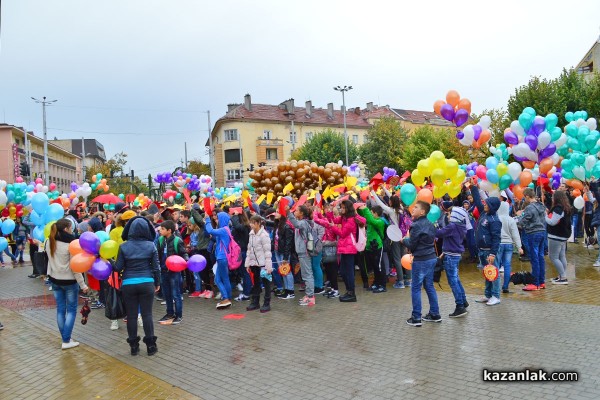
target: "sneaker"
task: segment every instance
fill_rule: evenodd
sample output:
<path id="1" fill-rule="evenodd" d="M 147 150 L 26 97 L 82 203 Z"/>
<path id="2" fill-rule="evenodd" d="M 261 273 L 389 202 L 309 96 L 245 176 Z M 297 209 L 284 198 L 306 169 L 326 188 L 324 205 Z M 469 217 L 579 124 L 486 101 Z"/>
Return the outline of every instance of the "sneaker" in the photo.
<path id="1" fill-rule="evenodd" d="M 91 298 L 91 296 L 87 294 L 80 294 L 79 297 L 80 298 L 84 300 L 90 300 Z"/>
<path id="2" fill-rule="evenodd" d="M 281 297 L 284 293 L 285 295 L 285 290 L 283 289 L 278 289 L 276 288 L 273 292 L 275 297 Z"/>
<path id="3" fill-rule="evenodd" d="M 356 294 L 347 292 L 343 295 L 339 297 L 339 301 L 342 302 L 357 302 Z"/>
<path id="4" fill-rule="evenodd" d="M 113 330 L 118 330 L 119 328 L 118 320 L 112 320 L 111 323 L 110 329 Z"/>
<path id="5" fill-rule="evenodd" d="M 290 291 L 288 291 L 285 296 L 279 297 L 282 299 L 294 299 L 295 297 L 295 296 L 294 292 Z"/>
<path id="6" fill-rule="evenodd" d="M 522 288 L 523 291 L 538 291 L 540 290 L 539 286 L 533 285 L 534 284 L 529 284 Z"/>
<path id="7" fill-rule="evenodd" d="M 422 320 L 426 322 L 435 322 L 437 323 L 442 322 L 442 319 L 440 315 L 435 316 L 430 313 L 429 312 L 426 316 L 422 317 Z"/>
<path id="8" fill-rule="evenodd" d="M 242 293 L 240 294 L 238 294 L 240 295 L 233 300 L 237 301 L 247 301 L 251 298 L 250 297 L 245 295 Z"/>
<path id="9" fill-rule="evenodd" d="M 246 307 L 246 311 L 252 311 L 260 309 L 260 308 L 259 304 L 255 303 L 250 303 L 249 306 Z"/>
<path id="10" fill-rule="evenodd" d="M 64 350 L 72 348 L 79 346 L 80 343 L 75 341 L 72 339 L 67 343 L 62 343 L 61 349 Z"/>
<path id="11" fill-rule="evenodd" d="M 173 325 L 177 325 L 181 323 L 182 322 L 182 318 L 180 317 L 176 317 L 176 318 L 172 320 L 171 324 Z"/>
<path id="12" fill-rule="evenodd" d="M 504 273 L 504 267 L 503 266 L 499 268 L 499 273 Z"/>
<path id="13" fill-rule="evenodd" d="M 241 291 L 239 292 L 243 291 L 243 285 L 240 283 L 238 283 L 236 287 L 238 291 Z"/>
<path id="14" fill-rule="evenodd" d="M 197 298 L 201 297 L 201 296 L 203 292 L 195 291 L 188 296 L 190 298 Z"/>
<path id="15" fill-rule="evenodd" d="M 421 327 L 422 325 L 422 321 L 419 319 L 415 319 L 412 317 L 406 320 L 406 321 L 408 325 L 417 327 Z"/>
<path id="16" fill-rule="evenodd" d="M 171 324 L 174 319 L 175 319 L 175 316 L 173 315 L 166 314 L 165 316 L 161 318 L 158 322 L 162 325 L 166 325 Z"/>
<path id="17" fill-rule="evenodd" d="M 562 285 L 566 285 L 568 284 L 568 280 L 565 278 L 563 279 L 554 280 L 553 279 L 552 284 Z"/>
<path id="18" fill-rule="evenodd" d="M 545 283 L 541 283 L 539 287 L 541 289 L 546 289 L 546 287 Z"/>
<path id="19" fill-rule="evenodd" d="M 38 278 L 40 275 L 36 273 L 32 274 L 27 276 L 30 278 Z"/>
<path id="20" fill-rule="evenodd" d="M 370 286 L 369 289 L 371 291 L 377 290 L 378 288 L 378 286 L 374 284 Z"/>
<path id="21" fill-rule="evenodd" d="M 489 298 L 488 298 L 484 296 L 484 297 L 474 300 L 477 302 L 475 303 L 486 303 L 491 299 Z"/>
<path id="22" fill-rule="evenodd" d="M 219 293 L 217 293 L 214 297 L 215 300 L 220 300 L 222 299 L 222 295 L 219 291 Z"/>
<path id="23" fill-rule="evenodd" d="M 506 294 L 510 293 L 509 289 L 502 289 L 502 293 Z"/>
<path id="24" fill-rule="evenodd" d="M 165 305 L 168 303 L 165 301 L 161 301 L 160 305 L 161 303 L 161 305 Z"/>
<path id="25" fill-rule="evenodd" d="M 315 298 L 313 295 L 312 297 L 304 296 L 302 300 L 299 303 L 299 305 L 304 306 L 309 306 L 307 307 L 315 306 L 316 302 Z"/>
<path id="26" fill-rule="evenodd" d="M 383 286 L 379 286 L 375 289 L 371 291 L 374 293 L 382 293 L 387 292 L 386 288 Z"/>
<path id="27" fill-rule="evenodd" d="M 339 291 L 334 289 L 328 293 L 326 297 L 329 298 L 335 298 L 339 297 Z"/>
<path id="28" fill-rule="evenodd" d="M 393 288 L 400 289 L 404 289 L 406 287 L 403 281 L 398 281 L 393 284 Z"/>
<path id="29" fill-rule="evenodd" d="M 105 305 L 102 303 L 98 301 L 93 303 L 92 304 L 90 307 L 92 309 L 101 309 L 105 308 Z"/>
<path id="30" fill-rule="evenodd" d="M 395 277 L 397 276 L 397 273 L 396 268 L 392 268 L 390 272 L 390 276 Z"/>
<path id="31" fill-rule="evenodd" d="M 404 280 L 404 283 L 405 287 L 411 287 L 411 280 Z"/>
<path id="32" fill-rule="evenodd" d="M 123 320 L 123 322 L 127 323 L 127 317 L 124 317 Z"/>
<path id="33" fill-rule="evenodd" d="M 465 309 L 469 307 L 469 305 L 468 301 L 465 300 L 463 303 L 463 306 Z"/>
<path id="34" fill-rule="evenodd" d="M 449 315 L 450 318 L 458 318 L 466 316 L 468 313 L 468 311 L 463 307 L 458 307 L 457 305 L 454 312 L 450 314 Z"/>
<path id="35" fill-rule="evenodd" d="M 218 309 L 223 309 L 231 306 L 232 304 L 230 300 L 226 299 L 221 301 L 216 305 L 217 310 Z"/>
<path id="36" fill-rule="evenodd" d="M 137 323 L 139 327 L 143 327 L 143 320 L 141 315 L 139 314 L 138 313 Z"/>
<path id="37" fill-rule="evenodd" d="M 595 261 L 597 262 L 594 262 L 593 266 L 596 267 L 600 267 L 600 261 Z"/>
<path id="38" fill-rule="evenodd" d="M 500 299 L 499 299 L 494 296 L 492 296 L 486 304 L 486 305 L 491 306 L 497 305 L 501 303 Z"/>
<path id="39" fill-rule="evenodd" d="M 326 292 L 325 288 L 321 287 L 322 288 L 315 288 L 314 290 L 314 294 L 316 295 L 320 294 L 324 294 Z"/>
<path id="40" fill-rule="evenodd" d="M 155 298 L 156 302 L 157 301 L 163 302 L 164 300 L 164 298 L 160 296 L 156 295 Z"/>
<path id="41" fill-rule="evenodd" d="M 214 292 L 210 290 L 207 290 L 204 295 L 203 298 L 210 299 L 214 297 Z"/>

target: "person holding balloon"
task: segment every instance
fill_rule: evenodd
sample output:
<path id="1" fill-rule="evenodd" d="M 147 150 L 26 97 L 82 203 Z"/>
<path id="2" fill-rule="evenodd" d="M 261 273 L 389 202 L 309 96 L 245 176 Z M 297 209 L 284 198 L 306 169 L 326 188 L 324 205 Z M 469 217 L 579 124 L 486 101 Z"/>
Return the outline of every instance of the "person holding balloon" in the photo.
<path id="1" fill-rule="evenodd" d="M 138 311 L 140 311 L 145 335 L 143 341 L 147 346 L 148 355 L 154 355 L 157 351 L 156 342 L 157 338 L 154 334 L 154 328 L 152 314 L 152 309 L 154 294 L 160 287 L 160 265 L 158 259 L 158 252 L 154 244 L 156 235 L 153 225 L 143 217 L 133 217 L 127 224 L 122 233 L 122 240 L 126 241 L 119 247 L 116 262 L 113 269 L 122 274 L 122 284 L 121 288 L 127 313 L 127 326 L 128 336 L 127 341 L 130 345 L 131 355 L 138 355 L 140 338 L 137 334 L 137 322 Z"/>
<path id="2" fill-rule="evenodd" d="M 48 244 L 45 250 L 48 256 L 48 269 L 47 273 L 52 286 L 52 290 L 57 304 L 57 323 L 62 339 L 62 350 L 69 349 L 77 346 L 80 344 L 71 338 L 77 313 L 78 298 L 79 288 L 87 294 L 88 288 L 81 273 L 75 273 L 71 270 L 70 265 L 71 255 L 69 251 L 69 244 L 75 240 L 72 230 L 72 225 L 70 220 L 63 218 L 52 224 L 50 233 L 48 239 Z"/>

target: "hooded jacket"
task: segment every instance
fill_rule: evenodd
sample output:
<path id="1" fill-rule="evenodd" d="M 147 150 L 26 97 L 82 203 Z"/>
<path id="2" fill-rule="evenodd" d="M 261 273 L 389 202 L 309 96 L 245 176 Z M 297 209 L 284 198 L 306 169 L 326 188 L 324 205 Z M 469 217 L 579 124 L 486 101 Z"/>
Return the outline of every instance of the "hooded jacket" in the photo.
<path id="1" fill-rule="evenodd" d="M 546 210 L 545 206 L 541 203 L 536 201 L 527 205 L 524 210 L 519 220 L 518 225 L 528 234 L 539 232 L 546 232 L 545 218 L 545 214 Z"/>
<path id="2" fill-rule="evenodd" d="M 228 214 L 224 212 L 219 212 L 217 215 L 219 226 L 219 228 L 213 228 L 210 217 L 207 217 L 205 220 L 206 232 L 213 236 L 216 240 L 215 247 L 215 252 L 216 260 L 226 260 L 227 258 L 226 252 L 229 246 L 230 240 L 230 234 L 229 226 L 230 218 Z"/>
<path id="3" fill-rule="evenodd" d="M 385 220 L 380 217 L 376 218 L 375 217 L 368 208 L 358 208 L 357 213 L 366 219 L 367 227 L 367 239 L 366 250 L 373 251 L 380 250 L 383 246 L 383 241 L 385 237 L 385 232 L 386 224 Z"/>
<path id="4" fill-rule="evenodd" d="M 491 255 L 496 255 L 498 251 L 501 240 L 502 224 L 497 214 L 497 211 L 500 206 L 500 200 L 496 197 L 489 197 L 485 200 L 489 208 L 489 213 L 485 212 L 481 197 L 479 190 L 473 190 L 472 195 L 476 206 L 480 214 L 477 224 L 476 233 L 476 242 L 479 249 L 485 250 L 489 251 Z"/>
<path id="5" fill-rule="evenodd" d="M 320 225 L 330 229 L 338 238 L 337 254 L 357 254 L 356 247 L 352 241 L 352 236 L 357 241 L 358 227 L 356 222 L 358 219 L 362 223 L 367 222 L 364 218 L 358 215 L 350 218 L 342 217 L 334 217 L 332 212 L 327 212 L 327 220 L 317 213 L 313 214 L 314 221 Z M 335 226 L 329 226 L 330 221 Z M 340 227 L 336 225 L 342 225 Z"/>
<path id="6" fill-rule="evenodd" d="M 241 223 L 240 219 L 241 219 L 239 215 L 234 215 L 230 217 L 232 228 L 231 232 L 234 239 L 239 246 L 241 250 L 245 252 L 248 248 L 249 236 L 251 229 L 249 225 L 245 225 Z"/>
<path id="7" fill-rule="evenodd" d="M 272 269 L 271 241 L 269 235 L 262 226 L 257 234 L 252 230 L 250 230 L 248 248 L 245 263 L 246 268 L 253 266 L 265 267 L 268 269 Z"/>
<path id="8" fill-rule="evenodd" d="M 196 247 L 197 250 L 206 250 L 208 247 L 210 241 L 210 237 L 206 231 L 205 223 L 201 215 L 198 210 L 192 208 L 191 213 L 194 223 L 199 229 L 198 239 L 198 243 Z"/>
<path id="9" fill-rule="evenodd" d="M 295 250 L 294 237 L 294 231 L 290 224 L 286 221 L 282 228 L 274 227 L 273 238 L 274 238 L 273 242 L 277 253 L 283 255 L 283 260 L 288 261 L 290 260 L 291 256 Z"/>
<path id="10" fill-rule="evenodd" d="M 508 203 L 502 202 L 497 212 L 497 214 L 502 224 L 501 244 L 515 244 L 517 248 L 521 248 L 522 245 L 516 221 L 509 215 L 510 208 Z"/>
<path id="11" fill-rule="evenodd" d="M 153 278 L 155 287 L 160 285 L 160 267 L 157 249 L 154 244 L 156 234 L 152 225 L 145 217 L 133 217 L 127 224 L 123 231 L 122 238 L 125 242 L 120 245 L 116 262 L 113 269 L 118 272 L 122 272 L 123 281 L 130 278 Z"/>
<path id="12" fill-rule="evenodd" d="M 443 238 L 442 253 L 452 256 L 461 256 L 464 251 L 463 241 L 466 236 L 467 229 L 466 224 L 450 221 L 447 225 L 442 228 L 436 230 L 436 238 Z"/>
<path id="13" fill-rule="evenodd" d="M 295 216 L 293 212 L 289 211 L 287 216 L 289 222 L 293 225 L 295 229 L 294 234 L 295 250 L 299 257 L 309 257 L 307 249 L 308 232 L 311 228 L 310 223 L 307 219 L 298 220 Z"/>
<path id="14" fill-rule="evenodd" d="M 412 252 L 414 261 L 424 261 L 437 258 L 434 243 L 436 232 L 434 225 L 424 216 L 413 221 L 413 222 L 409 231 L 410 236 L 403 239 L 402 243 Z"/>

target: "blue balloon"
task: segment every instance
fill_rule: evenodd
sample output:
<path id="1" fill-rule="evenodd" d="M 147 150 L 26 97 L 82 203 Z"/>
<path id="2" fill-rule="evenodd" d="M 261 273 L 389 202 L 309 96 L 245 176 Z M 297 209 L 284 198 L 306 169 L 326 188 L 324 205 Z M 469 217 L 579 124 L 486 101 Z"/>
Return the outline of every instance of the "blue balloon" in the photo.
<path id="1" fill-rule="evenodd" d="M 55 221 L 64 217 L 64 210 L 61 204 L 53 203 L 48 208 L 44 215 L 45 220 L 45 224 Z"/>
<path id="2" fill-rule="evenodd" d="M 32 232 L 33 238 L 41 242 L 45 242 L 44 227 L 36 226 Z"/>
<path id="3" fill-rule="evenodd" d="M 486 167 L 488 170 L 493 169 L 495 170 L 498 165 L 498 160 L 494 157 L 488 157 L 486 160 Z"/>
<path id="4" fill-rule="evenodd" d="M 497 171 L 494 169 L 488 169 L 486 173 L 486 177 L 489 182 L 493 184 L 497 184 L 499 181 L 499 177 Z"/>
<path id="5" fill-rule="evenodd" d="M 6 238 L 2 237 L 0 237 L 0 252 L 3 252 L 8 246 L 8 242 Z"/>
<path id="6" fill-rule="evenodd" d="M 110 239 L 109 235 L 107 232 L 103 231 L 99 231 L 94 233 L 96 234 L 96 235 L 100 241 L 101 244 Z"/>
<path id="7" fill-rule="evenodd" d="M 43 215 L 45 213 L 49 206 L 49 199 L 47 195 L 45 193 L 39 192 L 34 195 L 31 200 L 32 207 L 39 215 Z"/>
<path id="8" fill-rule="evenodd" d="M 13 233 L 15 229 L 15 223 L 12 219 L 8 218 L 7 219 L 3 221 L 1 226 L 1 230 L 4 235 L 8 235 Z"/>
<path id="9" fill-rule="evenodd" d="M 34 210 L 30 213 L 29 218 L 30 222 L 37 226 L 43 226 L 44 224 L 44 217 L 40 215 Z"/>
<path id="10" fill-rule="evenodd" d="M 7 191 L 7 198 L 8 202 L 10 202 L 14 201 L 15 197 L 15 195 L 14 191 L 10 190 L 11 191 Z"/>

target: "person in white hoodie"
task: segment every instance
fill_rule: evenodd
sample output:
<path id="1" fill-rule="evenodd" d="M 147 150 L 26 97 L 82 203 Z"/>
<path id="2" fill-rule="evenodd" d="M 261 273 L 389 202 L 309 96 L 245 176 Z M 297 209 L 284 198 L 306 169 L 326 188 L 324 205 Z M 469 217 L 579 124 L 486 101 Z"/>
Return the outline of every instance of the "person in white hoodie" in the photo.
<path id="1" fill-rule="evenodd" d="M 272 262 L 271 245 L 271 240 L 269 235 L 262 225 L 262 218 L 257 215 L 250 218 L 250 229 L 249 240 L 245 263 L 245 267 L 252 278 L 251 300 L 250 304 L 245 310 L 252 311 L 260 308 L 261 313 L 270 312 Z M 264 297 L 264 302 L 262 307 L 259 306 L 261 289 L 261 282 L 264 287 L 265 292 Z"/>
<path id="2" fill-rule="evenodd" d="M 500 245 L 497 257 L 500 267 L 500 271 L 504 270 L 503 278 L 502 293 L 509 293 L 508 287 L 510 282 L 511 268 L 511 264 L 513 252 L 513 244 L 517 246 L 520 254 L 523 254 L 523 250 L 521 246 L 521 241 L 516 221 L 511 217 L 509 215 L 509 203 L 502 201 L 498 210 L 497 214 L 502 224 L 501 239 Z"/>

